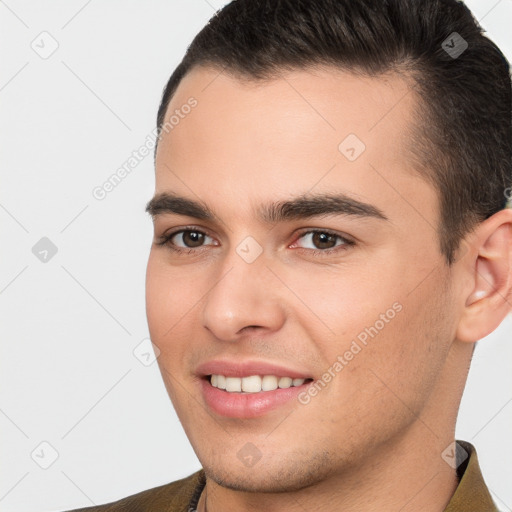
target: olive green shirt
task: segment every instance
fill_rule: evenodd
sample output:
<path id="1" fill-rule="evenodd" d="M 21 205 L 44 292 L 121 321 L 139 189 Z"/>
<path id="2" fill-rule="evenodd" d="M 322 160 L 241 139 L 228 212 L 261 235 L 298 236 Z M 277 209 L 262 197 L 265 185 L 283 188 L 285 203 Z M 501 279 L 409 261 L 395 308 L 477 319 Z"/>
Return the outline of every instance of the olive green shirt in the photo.
<path id="1" fill-rule="evenodd" d="M 195 512 L 200 495 L 205 483 L 205 475 L 203 469 L 187 477 L 152 489 L 146 490 L 112 503 L 92 507 L 77 509 L 69 512 Z M 469 456 L 457 469 L 459 484 L 444 512 L 499 512 L 491 497 L 481 473 L 475 448 L 469 443 L 462 441 L 457 441 L 466 451 Z"/>

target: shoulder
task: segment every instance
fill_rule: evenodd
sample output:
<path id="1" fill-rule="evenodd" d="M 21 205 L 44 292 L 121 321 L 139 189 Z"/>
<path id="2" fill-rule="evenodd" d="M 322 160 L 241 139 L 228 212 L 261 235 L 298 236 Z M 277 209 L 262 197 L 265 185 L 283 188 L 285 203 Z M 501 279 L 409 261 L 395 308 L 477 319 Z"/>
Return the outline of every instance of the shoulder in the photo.
<path id="1" fill-rule="evenodd" d="M 151 512 L 188 512 L 188 506 L 192 499 L 196 499 L 204 486 L 205 480 L 204 470 L 202 469 L 185 478 L 131 495 L 117 501 L 101 505 L 77 509 L 67 512 Z"/>

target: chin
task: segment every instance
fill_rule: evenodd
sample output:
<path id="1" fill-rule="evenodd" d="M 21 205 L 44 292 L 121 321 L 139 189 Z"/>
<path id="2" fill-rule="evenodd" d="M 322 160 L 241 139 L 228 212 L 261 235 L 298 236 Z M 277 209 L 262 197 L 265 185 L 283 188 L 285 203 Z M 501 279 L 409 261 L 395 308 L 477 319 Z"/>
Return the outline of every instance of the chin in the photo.
<path id="1" fill-rule="evenodd" d="M 296 458 L 291 460 L 276 457 L 274 461 L 267 462 L 263 458 L 251 467 L 245 467 L 237 460 L 218 460 L 212 464 L 202 464 L 207 477 L 220 486 L 237 491 L 261 493 L 279 493 L 297 491 L 311 486 L 332 475 L 333 462 L 328 452 L 313 454 L 308 461 L 302 461 Z"/>

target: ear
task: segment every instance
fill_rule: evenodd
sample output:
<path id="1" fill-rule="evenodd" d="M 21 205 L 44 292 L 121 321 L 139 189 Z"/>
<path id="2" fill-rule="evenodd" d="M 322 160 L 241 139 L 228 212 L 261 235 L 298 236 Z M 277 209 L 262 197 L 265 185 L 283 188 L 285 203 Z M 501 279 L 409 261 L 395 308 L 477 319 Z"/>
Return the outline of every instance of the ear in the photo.
<path id="1" fill-rule="evenodd" d="M 498 212 L 478 225 L 471 237 L 470 248 L 464 259 L 469 258 L 470 288 L 457 329 L 457 339 L 466 342 L 475 342 L 494 331 L 512 309 L 512 209 L 506 209 Z"/>

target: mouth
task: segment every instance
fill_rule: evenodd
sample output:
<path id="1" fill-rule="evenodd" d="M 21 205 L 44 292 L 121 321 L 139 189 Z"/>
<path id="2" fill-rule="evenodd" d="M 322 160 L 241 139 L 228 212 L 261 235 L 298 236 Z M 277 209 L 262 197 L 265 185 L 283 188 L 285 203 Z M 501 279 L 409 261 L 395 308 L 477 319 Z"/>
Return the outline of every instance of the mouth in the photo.
<path id="1" fill-rule="evenodd" d="M 306 392 L 306 388 L 311 385 L 313 379 L 271 375 L 253 375 L 238 377 L 219 374 L 210 374 L 200 378 L 201 391 L 204 402 L 210 411 L 220 417 L 246 419 L 261 417 L 270 412 L 285 407 L 298 407 L 300 394 Z"/>
<path id="2" fill-rule="evenodd" d="M 262 393 L 272 391 L 279 389 L 287 389 L 293 387 L 299 387 L 314 380 L 310 378 L 294 378 L 285 376 L 267 375 L 255 375 L 240 377 L 227 376 L 219 374 L 205 375 L 205 379 L 209 382 L 211 386 L 229 393 L 236 393 L 247 394 Z"/>

